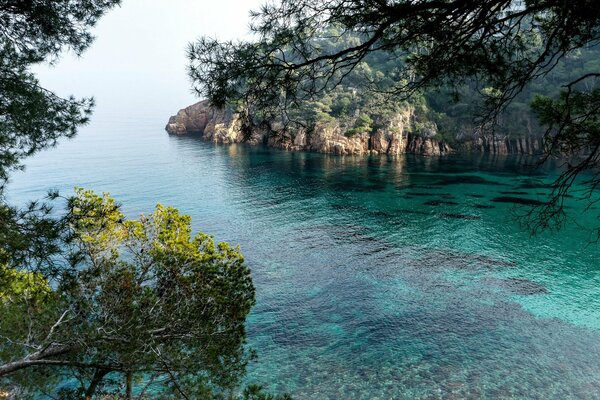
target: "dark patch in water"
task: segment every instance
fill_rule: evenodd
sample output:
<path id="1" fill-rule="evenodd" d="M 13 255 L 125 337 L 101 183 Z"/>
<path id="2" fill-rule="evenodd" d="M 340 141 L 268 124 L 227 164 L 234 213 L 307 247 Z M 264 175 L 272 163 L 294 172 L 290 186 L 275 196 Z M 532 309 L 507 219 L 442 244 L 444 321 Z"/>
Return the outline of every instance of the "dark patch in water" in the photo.
<path id="1" fill-rule="evenodd" d="M 389 218 L 393 217 L 393 214 L 390 213 L 385 211 L 380 210 L 376 210 L 374 211 L 370 211 L 367 213 L 371 216 L 378 217 L 382 217 Z"/>
<path id="2" fill-rule="evenodd" d="M 492 205 L 490 205 L 480 204 L 476 204 L 472 206 L 475 208 L 482 209 L 492 209 L 496 207 Z"/>
<path id="3" fill-rule="evenodd" d="M 501 196 L 495 198 L 491 200 L 492 202 L 505 203 L 512 203 L 524 205 L 530 205 L 534 206 L 545 205 L 546 203 L 538 200 L 518 197 L 505 196 Z"/>
<path id="4" fill-rule="evenodd" d="M 439 215 L 446 218 L 452 218 L 466 220 L 480 220 L 481 216 L 452 213 L 441 213 L 437 215 Z"/>
<path id="5" fill-rule="evenodd" d="M 409 187 L 416 189 L 439 189 L 435 187 L 435 186 L 423 184 L 420 184 L 416 185 L 412 185 Z"/>
<path id="6" fill-rule="evenodd" d="M 471 194 L 468 196 L 475 198 L 483 198 L 486 197 L 480 194 Z"/>
<path id="7" fill-rule="evenodd" d="M 520 295 L 530 295 L 545 294 L 549 293 L 548 289 L 544 286 L 540 284 L 527 279 L 521 278 L 507 278 L 505 279 L 498 279 L 490 280 L 494 283 L 508 290 L 513 293 Z"/>
<path id="8" fill-rule="evenodd" d="M 450 250 L 434 250 L 428 252 L 421 258 L 417 262 L 417 266 L 436 267 L 449 267 L 461 269 L 471 269 L 482 266 L 488 268 L 492 268 L 501 267 L 505 268 L 510 267 L 515 267 L 516 263 L 512 261 L 508 261 L 478 254 L 463 253 Z"/>
<path id="9" fill-rule="evenodd" d="M 401 213 L 409 214 L 426 215 L 431 215 L 431 213 L 423 211 L 406 209 L 399 209 L 401 210 L 397 210 Z"/>
<path id="10" fill-rule="evenodd" d="M 422 204 L 430 206 L 451 205 L 458 205 L 458 203 L 453 201 L 435 200 L 431 200 L 424 203 Z"/>
<path id="11" fill-rule="evenodd" d="M 368 246 L 364 246 L 361 251 L 356 253 L 357 256 L 371 256 L 377 254 L 384 254 L 388 252 L 393 249 L 388 244 L 379 242 L 378 245 Z"/>
<path id="12" fill-rule="evenodd" d="M 343 238 L 345 242 L 346 240 L 347 239 L 351 239 L 353 242 L 357 243 L 364 242 L 378 242 L 378 240 L 372 236 L 364 234 L 360 232 L 351 232 Z"/>
<path id="13" fill-rule="evenodd" d="M 361 183 L 356 181 L 342 181 L 340 182 L 336 182 L 331 185 L 332 189 L 336 191 L 347 192 L 370 192 L 381 191 L 385 190 L 386 186 L 384 183 L 366 182 Z"/>
<path id="14" fill-rule="evenodd" d="M 532 180 L 528 180 L 519 184 L 517 188 L 520 189 L 546 189 L 551 188 L 551 185 L 544 183 L 541 181 Z"/>
<path id="15" fill-rule="evenodd" d="M 512 195 L 528 195 L 528 192 L 520 191 L 502 191 L 499 193 L 503 194 Z"/>
<path id="16" fill-rule="evenodd" d="M 449 193 L 433 193 L 413 192 L 407 192 L 406 195 L 411 196 L 424 196 L 428 197 L 443 196 L 453 196 Z"/>
<path id="17" fill-rule="evenodd" d="M 440 181 L 435 183 L 435 185 L 442 186 L 454 185 L 461 184 L 469 184 L 486 185 L 505 186 L 507 185 L 497 182 L 493 181 L 477 176 L 465 175 L 467 176 L 456 176 L 445 178 Z"/>

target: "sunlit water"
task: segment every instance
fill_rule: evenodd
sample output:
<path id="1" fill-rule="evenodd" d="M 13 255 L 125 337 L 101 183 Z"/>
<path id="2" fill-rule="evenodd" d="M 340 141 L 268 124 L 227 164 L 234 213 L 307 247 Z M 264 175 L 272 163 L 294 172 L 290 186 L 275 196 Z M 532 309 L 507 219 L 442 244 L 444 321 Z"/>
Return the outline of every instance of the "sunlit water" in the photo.
<path id="1" fill-rule="evenodd" d="M 258 360 L 249 367 L 248 382 L 260 383 L 273 392 L 291 392 L 296 399 L 528 398 L 600 398 L 600 244 L 588 245 L 594 213 L 577 216 L 583 207 L 573 202 L 568 210 L 578 219 L 558 234 L 546 233 L 532 238 L 514 216 L 524 210 L 511 203 L 492 201 L 502 196 L 544 200 L 542 182 L 549 182 L 556 172 L 548 168 L 528 175 L 522 160 L 454 157 L 440 159 L 409 156 L 394 159 L 383 157 L 343 157 L 277 151 L 243 146 L 214 146 L 192 137 L 169 137 L 162 131 L 162 116 L 144 116 L 135 119 L 97 121 L 76 139 L 30 159 L 25 173 L 15 173 L 9 189 L 9 201 L 20 203 L 41 197 L 52 187 L 68 194 L 75 185 L 112 193 L 130 216 L 151 210 L 156 202 L 172 205 L 193 216 L 194 228 L 214 234 L 218 240 L 239 243 L 253 272 L 258 300 L 248 321 L 249 343 L 258 353 Z"/>

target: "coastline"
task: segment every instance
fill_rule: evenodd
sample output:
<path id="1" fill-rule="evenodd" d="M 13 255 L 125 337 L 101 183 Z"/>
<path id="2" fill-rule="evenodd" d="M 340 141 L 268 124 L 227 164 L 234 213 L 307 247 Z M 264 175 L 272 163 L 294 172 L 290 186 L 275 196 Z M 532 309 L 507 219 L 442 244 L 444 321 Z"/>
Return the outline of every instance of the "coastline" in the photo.
<path id="1" fill-rule="evenodd" d="M 440 138 L 434 123 L 429 124 L 425 131 L 415 133 L 411 126 L 414 122 L 413 110 L 409 108 L 386 121 L 383 126 L 371 132 L 360 132 L 348 135 L 343 124 L 336 120 L 316 123 L 310 131 L 303 128 L 286 130 L 276 123 L 266 127 L 246 127 L 240 115 L 232 110 L 215 109 L 204 100 L 180 110 L 176 115 L 170 117 L 165 129 L 170 135 L 181 135 L 196 134 L 206 141 L 222 144 L 247 143 L 253 145 L 263 144 L 269 147 L 292 151 L 305 151 L 341 155 L 390 155 L 413 154 L 428 156 L 438 156 L 459 153 L 469 154 L 476 153 L 499 155 L 510 155 L 514 154 L 533 156 L 542 154 L 544 146 L 543 138 L 533 135 L 515 138 L 486 135 L 467 134 L 463 135 L 466 139 L 456 140 L 451 143 Z"/>

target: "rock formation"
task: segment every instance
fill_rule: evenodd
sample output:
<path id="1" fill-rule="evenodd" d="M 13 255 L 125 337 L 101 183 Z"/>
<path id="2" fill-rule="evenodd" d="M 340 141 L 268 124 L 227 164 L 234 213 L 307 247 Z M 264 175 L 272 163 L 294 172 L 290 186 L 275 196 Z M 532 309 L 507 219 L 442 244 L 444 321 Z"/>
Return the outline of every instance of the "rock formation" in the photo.
<path id="1" fill-rule="evenodd" d="M 215 109 L 204 100 L 183 109 L 169 119 L 166 129 L 169 134 L 179 135 L 190 134 L 200 134 L 203 139 L 214 143 L 231 144 L 236 143 L 265 144 L 272 147 L 293 151 L 310 151 L 343 155 L 383 154 L 396 155 L 406 153 L 433 156 L 448 154 L 454 151 L 461 151 L 500 154 L 539 154 L 543 148 L 542 138 L 528 137 L 514 139 L 486 136 L 456 142 L 452 147 L 447 143 L 438 139 L 437 128 L 434 123 L 426 123 L 427 129 L 421 129 L 418 134 L 413 132 L 412 127 L 414 117 L 412 108 L 396 115 L 373 132 L 359 132 L 349 136 L 345 134 L 347 130 L 337 121 L 319 122 L 309 131 L 298 129 L 294 131 L 281 129 L 273 124 L 269 129 L 253 127 L 244 129 L 240 115 L 230 110 Z"/>

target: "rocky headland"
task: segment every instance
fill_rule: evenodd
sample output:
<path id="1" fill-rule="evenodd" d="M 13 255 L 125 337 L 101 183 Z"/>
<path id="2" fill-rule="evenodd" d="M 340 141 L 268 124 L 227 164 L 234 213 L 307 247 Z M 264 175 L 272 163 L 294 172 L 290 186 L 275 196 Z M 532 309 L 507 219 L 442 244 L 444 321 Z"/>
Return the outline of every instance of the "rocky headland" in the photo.
<path id="1" fill-rule="evenodd" d="M 261 144 L 271 147 L 294 151 L 309 151 L 342 155 L 353 155 L 378 154 L 397 155 L 408 153 L 430 156 L 444 155 L 454 152 L 475 152 L 499 155 L 518 154 L 534 155 L 543 152 L 543 138 L 531 135 L 517 138 L 502 137 L 498 135 L 488 135 L 464 134 L 454 139 L 451 144 L 440 138 L 435 123 L 426 123 L 424 130 L 422 122 L 417 134 L 413 128 L 415 123 L 414 110 L 410 107 L 379 124 L 380 127 L 369 132 L 354 132 L 350 135 L 344 125 L 336 120 L 316 123 L 309 131 L 301 128 L 284 130 L 275 123 L 267 127 L 249 127 L 243 123 L 240 115 L 232 110 L 212 108 L 206 99 L 183 109 L 169 119 L 166 130 L 171 135 L 199 134 L 204 140 L 222 144 L 247 143 L 256 145 Z"/>

